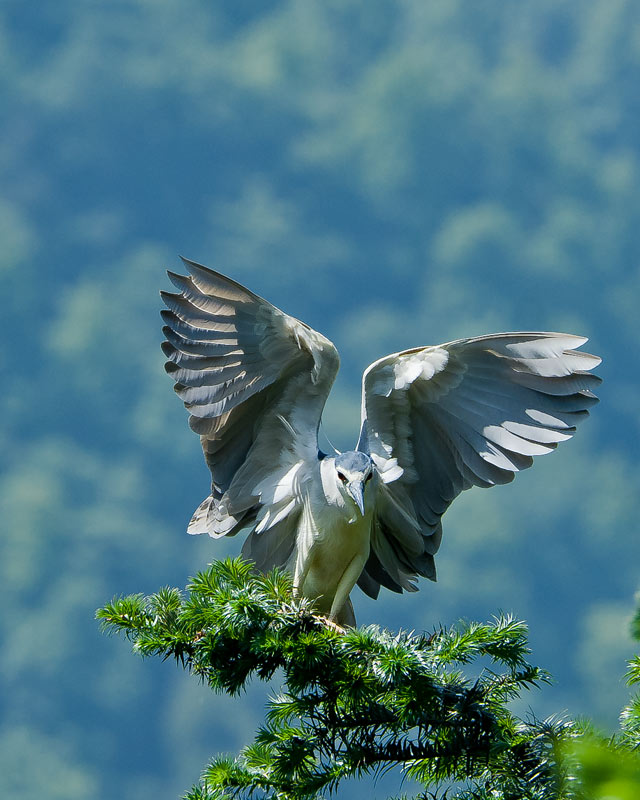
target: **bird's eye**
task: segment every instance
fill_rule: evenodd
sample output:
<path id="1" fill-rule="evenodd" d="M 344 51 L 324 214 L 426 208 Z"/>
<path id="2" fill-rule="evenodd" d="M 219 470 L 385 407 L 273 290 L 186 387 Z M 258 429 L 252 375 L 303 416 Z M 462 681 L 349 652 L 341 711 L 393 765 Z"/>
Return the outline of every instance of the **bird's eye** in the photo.
<path id="1" fill-rule="evenodd" d="M 368 482 L 372 477 L 372 472 L 370 472 L 365 479 L 365 482 Z"/>
<path id="2" fill-rule="evenodd" d="M 347 478 L 346 475 L 340 472 L 338 472 L 338 475 L 341 481 L 341 482 L 345 483 L 347 482 Z"/>

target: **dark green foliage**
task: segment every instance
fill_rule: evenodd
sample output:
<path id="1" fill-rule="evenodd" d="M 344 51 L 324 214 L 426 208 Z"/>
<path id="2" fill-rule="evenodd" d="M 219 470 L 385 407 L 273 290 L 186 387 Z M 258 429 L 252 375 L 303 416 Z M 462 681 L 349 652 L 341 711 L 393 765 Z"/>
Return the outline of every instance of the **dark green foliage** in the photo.
<path id="1" fill-rule="evenodd" d="M 97 613 L 106 629 L 128 635 L 139 654 L 173 657 L 215 690 L 237 694 L 254 675 L 264 680 L 282 676 L 283 691 L 269 702 L 266 721 L 253 742 L 234 759 L 217 758 L 206 768 L 201 785 L 187 795 L 189 800 L 239 797 L 312 798 L 335 789 L 341 780 L 398 766 L 425 788 L 465 786 L 449 790 L 449 798 L 511 798 L 549 800 L 570 796 L 556 758 L 559 745 L 577 734 L 575 725 L 557 720 L 522 722 L 509 711 L 506 703 L 529 687 L 548 680 L 546 674 L 527 662 L 526 625 L 504 615 L 487 624 L 467 623 L 448 629 L 440 628 L 428 636 L 403 632 L 393 634 L 374 626 L 340 633 L 314 615 L 308 601 L 293 599 L 289 577 L 280 573 L 257 577 L 241 559 L 216 562 L 193 579 L 186 595 L 168 588 L 146 599 L 138 595 L 114 600 Z M 474 679 L 468 678 L 466 667 L 480 657 L 486 665 Z"/>
<path id="2" fill-rule="evenodd" d="M 631 624 L 631 631 L 632 635 L 635 639 L 640 641 L 640 606 L 635 614 Z"/>
<path id="3" fill-rule="evenodd" d="M 563 749 L 563 762 L 578 780 L 579 788 L 575 797 L 581 800 L 606 800 L 611 797 L 617 800 L 637 800 L 640 796 L 640 694 L 635 694 L 622 712 L 620 733 L 611 737 L 598 736 L 595 732 L 589 731 L 581 738 L 565 745 Z M 627 678 L 629 685 L 640 684 L 640 655 L 630 660 Z M 640 641 L 640 607 L 631 625 L 631 632 L 635 639 Z"/>
<path id="4" fill-rule="evenodd" d="M 630 703 L 623 709 L 621 716 L 622 738 L 625 744 L 640 754 L 640 693 L 637 692 L 631 699 Z M 627 673 L 627 681 L 630 686 L 640 686 L 640 655 L 637 655 L 629 661 Z M 637 610 L 631 625 L 631 633 L 636 640 L 640 642 L 640 605 Z M 638 766 L 639 781 L 639 792 L 640 790 L 640 762 Z"/>

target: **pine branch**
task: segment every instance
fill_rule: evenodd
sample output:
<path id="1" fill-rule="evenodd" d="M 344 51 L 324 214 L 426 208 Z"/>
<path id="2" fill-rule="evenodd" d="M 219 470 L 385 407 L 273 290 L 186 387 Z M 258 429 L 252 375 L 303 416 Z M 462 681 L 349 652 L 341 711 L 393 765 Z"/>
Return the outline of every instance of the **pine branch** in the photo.
<path id="1" fill-rule="evenodd" d="M 571 735 L 570 726 L 518 722 L 507 708 L 507 700 L 548 677 L 529 663 L 525 624 L 504 615 L 487 624 L 460 624 L 424 637 L 402 632 L 394 634 L 374 626 L 339 634 L 313 615 L 309 601 L 293 598 L 290 577 L 276 572 L 267 576 L 255 575 L 248 564 L 239 559 L 215 563 L 192 579 L 186 595 L 176 589 L 163 589 L 155 595 L 117 598 L 97 613 L 108 632 L 120 631 L 131 640 L 137 653 L 175 659 L 216 691 L 237 694 L 253 677 L 268 681 L 280 669 L 285 691 L 269 702 L 266 723 L 258 732 L 254 743 L 234 759 L 216 758 L 205 771 L 201 784 L 187 795 L 188 800 L 235 798 L 316 798 L 319 792 L 331 792 L 345 778 L 383 771 L 395 765 L 427 787 L 442 787 L 449 781 L 466 781 L 467 792 L 495 792 L 490 796 L 557 800 L 556 740 Z M 491 663 L 472 681 L 458 669 L 480 657 Z"/>

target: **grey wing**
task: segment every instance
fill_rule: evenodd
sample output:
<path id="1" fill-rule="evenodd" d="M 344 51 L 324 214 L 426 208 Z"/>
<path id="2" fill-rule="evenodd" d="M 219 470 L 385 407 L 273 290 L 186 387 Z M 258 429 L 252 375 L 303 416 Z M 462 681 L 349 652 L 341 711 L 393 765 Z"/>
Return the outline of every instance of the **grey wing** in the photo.
<path id="1" fill-rule="evenodd" d="M 317 433 L 323 408 L 340 363 L 334 346 L 324 337 L 230 279 L 199 264 L 183 259 L 189 276 L 168 273 L 179 293 L 161 293 L 168 310 L 161 312 L 165 321 L 163 350 L 168 359 L 165 368 L 175 382 L 175 389 L 190 413 L 190 427 L 198 433 L 212 477 L 212 493 L 195 512 L 188 529 L 189 533 L 207 533 L 213 537 L 254 530 L 243 551 L 263 570 L 285 563 L 294 545 L 293 533 L 301 502 L 301 483 L 318 454 Z"/>
<path id="2" fill-rule="evenodd" d="M 497 334 L 400 352 L 376 361 L 363 373 L 362 424 L 358 448 L 371 454 L 381 476 L 377 496 L 371 555 L 359 583 L 363 590 L 375 598 L 381 584 L 395 591 L 416 590 L 413 581 L 418 574 L 436 580 L 434 558 L 442 533 L 441 516 L 460 492 L 473 486 L 487 487 L 512 481 L 515 473 L 532 465 L 534 456 L 551 452 L 559 442 L 569 439 L 597 399 L 593 391 L 601 380 L 588 372 L 600 364 L 600 358 L 575 350 L 588 340 L 567 334 L 526 332 Z"/>

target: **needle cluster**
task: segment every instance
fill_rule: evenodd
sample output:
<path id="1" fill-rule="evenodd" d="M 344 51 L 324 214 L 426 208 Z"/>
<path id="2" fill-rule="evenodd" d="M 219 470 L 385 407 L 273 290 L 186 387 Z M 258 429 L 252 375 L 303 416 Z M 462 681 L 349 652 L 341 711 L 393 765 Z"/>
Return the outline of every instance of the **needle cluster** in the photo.
<path id="1" fill-rule="evenodd" d="M 284 574 L 255 575 L 247 562 L 237 559 L 214 563 L 193 578 L 185 593 L 168 587 L 149 597 L 137 595 L 115 599 L 97 612 L 106 630 L 126 634 L 139 654 L 173 658 L 216 691 L 237 695 L 253 677 L 281 680 L 281 692 L 269 700 L 265 721 L 252 743 L 235 758 L 216 757 L 205 770 L 201 782 L 186 795 L 187 800 L 224 800 L 232 798 L 312 799 L 333 792 L 341 781 L 398 767 L 425 790 L 421 796 L 469 800 L 559 800 L 577 797 L 574 779 L 559 762 L 562 753 L 580 733 L 576 725 L 562 720 L 521 721 L 510 711 L 508 703 L 527 689 L 548 680 L 546 673 L 529 663 L 526 624 L 504 615 L 487 624 L 463 623 L 425 635 L 402 632 L 394 634 L 374 626 L 340 632 L 315 616 L 308 600 L 293 598 L 290 578 Z"/>

